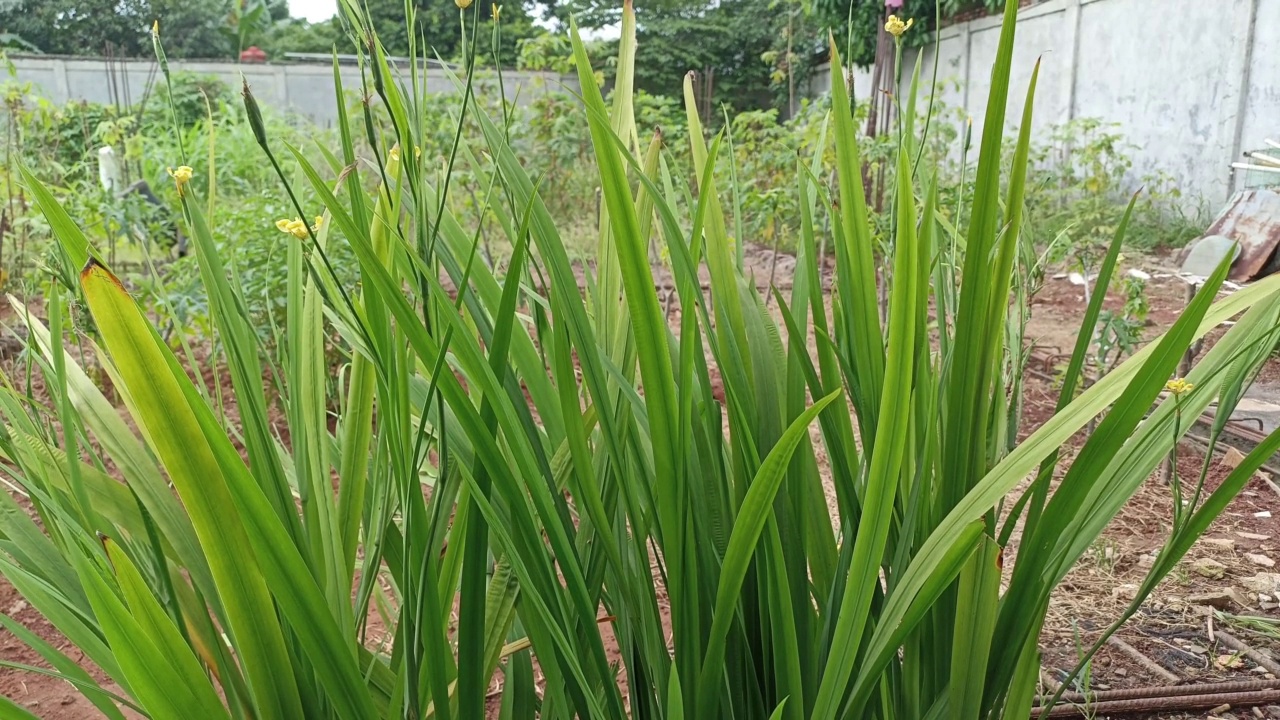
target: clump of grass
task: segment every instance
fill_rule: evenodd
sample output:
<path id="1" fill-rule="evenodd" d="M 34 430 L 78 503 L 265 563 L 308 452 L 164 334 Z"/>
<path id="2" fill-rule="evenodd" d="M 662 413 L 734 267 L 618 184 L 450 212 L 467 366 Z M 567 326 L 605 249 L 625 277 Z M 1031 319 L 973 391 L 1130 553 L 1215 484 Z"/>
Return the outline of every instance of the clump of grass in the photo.
<path id="1" fill-rule="evenodd" d="M 36 510 L 39 526 L 2 493 L 0 572 L 123 691 L 113 696 L 57 649 L 23 637 L 110 718 L 124 705 L 157 718 L 481 718 L 497 673 L 502 674 L 500 717 L 1026 718 L 1039 672 L 1037 640 L 1053 589 L 1185 431 L 1179 415 L 1232 406 L 1276 341 L 1280 279 L 1264 280 L 1214 304 L 1227 267 L 1220 267 L 1170 330 L 1077 395 L 1101 300 L 1089 305 L 1055 416 L 1016 443 L 1027 269 L 1021 227 L 1032 101 L 1028 95 L 1006 189 L 1000 168 L 1017 4 L 1006 9 L 966 227 L 940 223 L 936 180 L 908 111 L 898 141 L 886 252 L 875 252 L 848 92 L 835 82 L 830 124 L 837 185 L 824 188 L 823 143 L 796 167 L 802 241 L 791 295 L 776 294 L 777 316 L 743 276 L 716 164 L 722 139 L 707 140 L 686 84 L 692 178 L 671 177 L 660 137 L 637 137 L 630 95 L 636 24 L 626 6 L 613 106 L 607 108 L 576 32 L 574 52 L 603 195 L 597 262 L 584 295 L 543 193 L 507 142 L 506 120 L 472 102 L 470 73 L 457 81 L 455 141 L 443 171 L 414 155 L 428 99 L 416 70 L 394 74 L 362 10 L 349 0 L 342 7 L 365 68 L 362 93 L 387 107 L 391 132 L 340 108 L 337 147 L 321 168 L 256 125 L 257 141 L 293 199 L 305 185 L 319 202 L 289 215 L 321 219 L 285 237 L 288 313 L 276 354 L 264 357 L 235 276 L 220 261 L 199 171 L 180 183 L 180 195 L 236 404 L 233 423 L 220 394 L 193 381 L 73 220 L 29 172 L 24 180 L 57 236 L 63 261 L 99 330 L 90 343 L 137 426 L 131 430 L 63 344 L 62 291 L 50 295 L 50 327 L 19 310 L 51 397 L 43 406 L 10 386 L 0 393 L 6 472 Z M 1280 442 L 1274 433 L 1216 491 L 1182 511 L 1130 614 Z M 448 209 L 455 162 L 487 172 L 486 203 L 513 249 L 502 279 L 478 259 L 480 235 Z M 1159 397 L 1189 343 L 1230 317 L 1237 320 L 1186 378 L 1193 387 L 1172 402 Z M 680 325 L 668 328 L 648 262 L 651 242 L 664 244 L 676 280 Z M 839 522 L 829 519 L 814 441 L 830 461 Z M 345 243 L 359 269 L 359 286 L 340 283 L 332 250 Z M 1056 450 L 1100 414 L 1097 429 L 1063 469 Z M 824 242 L 837 265 L 830 308 L 816 263 Z M 332 392 L 324 345 L 336 336 L 347 358 Z M 1107 284 L 1127 225 L 1121 222 L 1100 273 Z M 481 17 L 463 11 L 474 52 Z M 284 409 L 284 428 L 273 425 L 269 397 Z M 1007 497 L 1028 474 L 1036 479 L 1021 497 Z M 1015 522 L 1023 525 L 1017 553 L 1007 547 Z M 831 207 L 831 238 L 815 229 Z M 362 132 L 372 157 L 355 153 Z M 386 637 L 370 636 L 378 616 Z"/>

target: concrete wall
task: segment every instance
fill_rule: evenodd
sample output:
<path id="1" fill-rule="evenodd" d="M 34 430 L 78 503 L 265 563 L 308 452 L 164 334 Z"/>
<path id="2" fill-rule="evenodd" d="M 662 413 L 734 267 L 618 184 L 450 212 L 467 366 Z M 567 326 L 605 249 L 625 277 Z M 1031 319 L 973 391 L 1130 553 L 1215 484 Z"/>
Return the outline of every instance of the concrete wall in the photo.
<path id="1" fill-rule="evenodd" d="M 1215 209 L 1228 198 L 1237 182 L 1229 165 L 1245 152 L 1262 148 L 1267 137 L 1280 140 L 1280 0 L 1044 0 L 1020 11 L 1014 54 L 1008 120 L 1011 130 L 1018 121 L 1036 58 L 1041 59 L 1033 123 L 1039 128 L 1086 116 L 1119 123 L 1129 142 L 1137 146 L 1133 154 L 1135 180 L 1153 171 L 1167 172 L 1178 180 L 1185 194 Z M 942 96 L 947 103 L 964 107 L 974 118 L 975 144 L 980 132 L 1000 30 L 1000 17 L 987 17 L 943 28 L 939 45 L 922 49 L 926 78 L 939 52 L 939 81 L 958 81 L 960 90 L 946 89 Z M 808 88 L 813 96 L 830 90 L 830 73 L 825 68 L 814 75 Z M 916 61 L 913 53 L 903 60 L 907 69 Z"/>
<path id="2" fill-rule="evenodd" d="M 338 121 L 332 64 L 323 63 L 249 64 L 209 61 L 174 61 L 170 63 L 171 72 L 185 71 L 218 77 L 233 88 L 239 88 L 241 75 L 247 80 L 261 106 L 295 114 L 323 127 L 329 127 Z M 117 61 L 110 67 L 104 59 L 10 55 L 19 81 L 34 83 L 41 95 L 59 104 L 74 99 L 107 104 L 113 101 L 113 82 L 116 99 L 138 102 L 150 87 L 163 82 L 156 62 L 143 60 Z M 503 70 L 503 83 L 507 97 L 523 105 L 542 94 L 568 89 L 578 93 L 577 76 L 563 76 L 551 73 Z M 443 69 L 429 66 L 425 71 L 427 92 L 432 93 L 456 93 L 455 86 Z M 360 73 L 357 65 L 341 65 L 343 88 L 360 90 Z M 496 93 L 496 78 L 490 73 L 477 73 L 477 93 Z"/>

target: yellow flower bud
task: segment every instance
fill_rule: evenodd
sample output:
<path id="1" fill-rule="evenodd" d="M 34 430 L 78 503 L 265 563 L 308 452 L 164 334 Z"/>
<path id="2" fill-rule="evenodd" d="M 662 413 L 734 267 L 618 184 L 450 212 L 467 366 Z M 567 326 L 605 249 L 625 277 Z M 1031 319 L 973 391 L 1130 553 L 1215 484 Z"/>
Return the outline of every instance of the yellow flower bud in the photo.
<path id="1" fill-rule="evenodd" d="M 455 0 L 456 6 L 461 10 L 466 10 L 471 4 L 473 0 Z"/>
<path id="2" fill-rule="evenodd" d="M 501 6 L 496 4 L 491 6 L 492 19 L 495 23 L 499 21 Z"/>
<path id="3" fill-rule="evenodd" d="M 168 173 L 175 181 L 176 187 L 180 195 L 183 193 L 184 186 L 190 181 L 193 175 L 193 169 L 188 166 L 180 166 L 177 168 L 168 168 Z"/>
<path id="4" fill-rule="evenodd" d="M 293 220 L 283 219 L 276 221 L 275 225 L 283 233 L 289 234 L 298 239 L 306 239 L 308 236 L 308 226 L 299 218 L 294 218 Z M 312 231 L 317 231 L 319 223 L 317 221 L 317 228 L 313 228 Z"/>
<path id="5" fill-rule="evenodd" d="M 909 19 L 904 22 L 895 15 L 890 15 L 884 26 L 884 30 L 896 38 L 901 37 L 914 23 L 914 19 Z"/>
<path id="6" fill-rule="evenodd" d="M 1165 389 L 1176 396 L 1180 396 L 1194 389 L 1195 385 L 1180 377 L 1166 383 Z"/>

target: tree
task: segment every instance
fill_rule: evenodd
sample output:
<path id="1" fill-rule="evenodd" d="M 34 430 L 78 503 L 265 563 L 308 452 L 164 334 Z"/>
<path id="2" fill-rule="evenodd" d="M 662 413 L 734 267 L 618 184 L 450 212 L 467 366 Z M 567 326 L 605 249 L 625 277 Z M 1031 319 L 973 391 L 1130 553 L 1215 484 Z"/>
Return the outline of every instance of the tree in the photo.
<path id="1" fill-rule="evenodd" d="M 618 26 L 622 21 L 623 3 L 616 0 L 546 0 L 542 5 L 544 19 L 557 21 L 558 25 L 567 30 L 571 18 L 582 29 L 598 29 Z M 712 9 L 714 2 L 707 0 L 700 2 L 693 0 L 634 0 L 638 26 L 642 26 L 648 18 L 655 18 L 686 11 Z"/>
<path id="2" fill-rule="evenodd" d="M 274 26 L 289 19 L 289 12 L 287 0 L 231 0 L 231 7 L 225 23 L 220 29 L 237 55 L 248 47 L 265 44 Z"/>
<path id="3" fill-rule="evenodd" d="M 764 59 L 778 38 L 785 19 L 769 9 L 770 0 L 724 0 L 714 7 L 691 3 L 648 11 L 637 7 L 637 38 L 636 85 L 653 94 L 679 94 L 684 75 L 691 70 L 702 73 L 704 82 L 711 82 L 715 107 L 725 104 L 739 110 L 770 107 L 774 100 L 770 64 Z"/>
<path id="4" fill-rule="evenodd" d="M 350 52 L 349 42 L 344 33 L 340 21 L 336 17 L 323 22 L 311 23 L 303 19 L 291 18 L 274 23 L 258 44 L 270 57 L 276 58 L 290 52 L 303 53 L 329 53 L 336 47 L 339 53 Z"/>
<path id="5" fill-rule="evenodd" d="M 886 14 L 885 0 L 637 0 L 636 13 L 638 39 L 636 85 L 653 94 L 679 95 L 683 76 L 690 70 L 698 71 L 712 87 L 712 106 L 728 105 L 739 110 L 788 106 L 796 97 L 795 82 L 806 77 L 814 65 L 827 61 L 831 36 L 856 65 L 867 66 L 874 62 L 877 42 Z M 614 27 L 621 19 L 621 4 L 613 0 L 549 0 L 545 14 L 566 27 L 571 17 L 581 28 L 596 29 Z M 916 20 L 904 42 L 911 47 L 930 42 L 938 0 L 906 0 L 897 14 Z M 940 0 L 944 16 L 978 6 L 999 7 L 1001 0 Z"/>
<path id="6" fill-rule="evenodd" d="M 847 52 L 852 63 L 865 67 L 874 63 L 878 37 L 888 12 L 883 0 L 816 0 L 816 10 L 824 25 L 831 28 L 842 52 Z M 909 18 L 914 21 L 911 30 L 903 38 L 904 46 L 913 47 L 932 42 L 939 3 L 944 17 L 983 3 L 988 5 L 1001 4 L 998 0 L 944 0 L 940 3 L 935 0 L 904 0 L 902 8 L 891 11 L 902 18 Z"/>
<path id="7" fill-rule="evenodd" d="M 99 55 L 109 50 L 118 56 L 145 57 L 152 53 L 149 31 L 153 21 L 159 20 L 165 34 L 166 50 L 171 57 L 227 57 L 231 51 L 230 44 L 219 30 L 225 23 L 229 6 L 224 2 L 192 2 L 188 0 L 0 0 L 0 32 L 14 34 L 44 53 L 78 55 Z"/>
<path id="8" fill-rule="evenodd" d="M 501 5 L 501 64 L 512 67 L 516 62 L 518 41 L 538 34 L 526 7 L 520 1 L 498 2 L 491 0 L 476 0 L 466 11 L 469 38 L 474 29 L 472 25 L 473 18 L 478 16 L 483 24 L 479 29 L 479 43 L 477 52 L 482 62 L 490 62 L 490 24 L 493 5 Z M 420 39 L 425 41 L 425 54 L 429 57 L 436 55 L 446 60 L 458 60 L 461 52 L 459 10 L 453 0 L 411 0 L 415 8 L 416 33 Z M 409 51 L 403 0 L 367 0 L 367 8 L 380 39 L 391 55 L 405 55 Z"/>
<path id="9" fill-rule="evenodd" d="M 787 91 L 787 74 L 775 75 L 779 65 L 785 68 L 788 9 L 777 7 L 789 0 L 721 0 L 712 4 L 704 0 L 640 0 L 636 4 L 637 41 L 636 86 L 651 94 L 680 97 L 684 75 L 691 70 L 700 73 L 702 83 L 711 82 L 713 108 L 727 105 L 737 110 L 762 109 L 785 103 Z M 583 29 L 597 29 L 615 26 L 621 19 L 621 3 L 611 0 L 551 0 L 545 14 L 566 28 L 571 17 Z M 718 118 L 706 118 L 714 124 Z"/>

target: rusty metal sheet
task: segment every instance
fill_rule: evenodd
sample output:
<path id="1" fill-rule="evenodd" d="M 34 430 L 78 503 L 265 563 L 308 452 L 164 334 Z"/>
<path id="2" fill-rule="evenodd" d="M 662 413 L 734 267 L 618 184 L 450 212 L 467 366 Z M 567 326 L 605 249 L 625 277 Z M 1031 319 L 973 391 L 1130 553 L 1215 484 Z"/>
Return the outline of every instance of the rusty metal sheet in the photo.
<path id="1" fill-rule="evenodd" d="M 1276 250 L 1280 243 L 1280 194 L 1272 190 L 1259 188 L 1236 193 L 1225 208 L 1205 232 L 1205 236 L 1222 235 L 1239 243 L 1241 252 L 1228 275 L 1232 282 L 1244 283 L 1280 270 L 1280 262 L 1276 257 Z"/>

